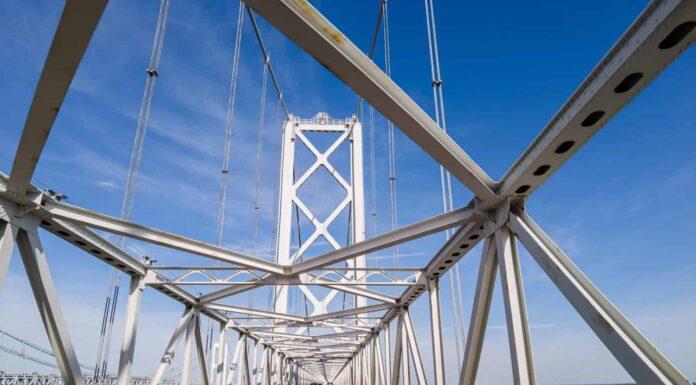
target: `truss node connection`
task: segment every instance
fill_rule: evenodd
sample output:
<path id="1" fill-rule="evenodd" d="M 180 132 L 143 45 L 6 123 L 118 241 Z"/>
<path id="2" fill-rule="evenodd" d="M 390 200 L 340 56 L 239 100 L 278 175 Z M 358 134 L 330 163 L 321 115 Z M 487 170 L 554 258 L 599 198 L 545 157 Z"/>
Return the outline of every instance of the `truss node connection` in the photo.
<path id="1" fill-rule="evenodd" d="M 696 1 L 652 0 L 500 181 L 494 181 L 401 88 L 308 2 L 292 0 L 244 0 L 257 33 L 255 15 L 262 17 L 326 67 L 402 131 L 477 197 L 465 206 L 385 233 L 365 236 L 362 124 L 355 116 L 337 120 L 322 112 L 307 120 L 288 113 L 283 128 L 276 261 L 265 260 L 219 245 L 211 244 L 58 201 L 56 195 L 33 187 L 30 181 L 62 101 L 106 5 L 106 1 L 67 0 L 32 102 L 9 176 L 0 172 L 0 285 L 2 289 L 13 250 L 18 249 L 61 376 L 0 374 L 1 384 L 88 384 L 112 382 L 127 384 L 169 384 L 166 374 L 180 345 L 184 351 L 179 383 L 213 385 L 306 385 L 314 383 L 353 385 L 445 384 L 447 374 L 457 373 L 459 385 L 475 384 L 496 280 L 500 276 L 514 383 L 536 384 L 536 376 L 519 255 L 522 246 L 637 384 L 690 384 L 687 378 L 649 342 L 533 220 L 524 203 L 555 172 L 696 40 Z M 82 374 L 40 239 L 46 231 L 127 275 L 130 279 L 118 373 L 114 379 L 94 379 Z M 439 280 L 482 241 L 483 246 L 464 351 L 458 367 L 446 367 Z M 143 291 L 153 289 L 181 304 L 182 314 L 151 377 L 146 380 L 131 376 Z M 367 266 L 364 256 L 448 229 L 452 234 L 424 266 L 396 267 Z M 138 259 L 100 234 L 113 234 L 200 257 L 198 266 L 160 266 Z M 341 186 L 341 200 L 325 219 L 314 216 L 312 199 L 298 197 L 298 190 L 322 168 Z M 428 300 L 430 340 L 425 344 L 413 323 L 412 304 L 423 296 Z M 273 294 L 269 307 L 239 305 L 231 300 L 240 294 L 264 289 Z M 295 148 L 301 142 L 315 160 L 303 174 L 295 175 Z M 293 249 L 292 226 L 301 214 L 313 231 Z M 347 209 L 349 241 L 339 243 L 330 226 Z M 210 349 L 205 349 L 200 324 L 204 316 L 219 328 Z M 291 311 L 289 295 L 293 291 L 310 301 L 304 313 Z M 331 164 L 342 146 L 349 147 L 348 172 Z M 313 144 L 313 136 L 333 133 L 334 141 L 325 151 Z M 318 240 L 325 240 L 331 250 L 310 257 L 308 252 Z M 425 365 L 424 346 L 432 347 L 432 368 Z M 194 374 L 192 360 L 200 369 Z"/>

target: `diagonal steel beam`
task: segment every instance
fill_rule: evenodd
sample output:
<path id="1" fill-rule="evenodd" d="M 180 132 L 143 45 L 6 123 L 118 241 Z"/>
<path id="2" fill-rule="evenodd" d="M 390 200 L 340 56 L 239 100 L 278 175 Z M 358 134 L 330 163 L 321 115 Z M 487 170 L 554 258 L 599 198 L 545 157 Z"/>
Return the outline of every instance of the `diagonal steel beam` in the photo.
<path id="1" fill-rule="evenodd" d="M 371 104 L 398 127 L 434 159 L 441 164 L 481 199 L 493 199 L 495 183 L 429 116 L 374 63 L 307 1 L 279 0 L 244 0 L 248 5 L 333 73 L 347 85 Z"/>
<path id="2" fill-rule="evenodd" d="M 18 197 L 23 197 L 26 193 L 42 151 L 69 87 L 106 6 L 109 0 L 67 0 L 47 57 L 28 113 L 12 167 L 10 182 L 8 188 L 9 192 Z"/>
<path id="3" fill-rule="evenodd" d="M 542 184 L 613 117 L 696 40 L 696 31 L 693 24 L 696 20 L 696 2 L 689 0 L 653 0 L 597 65 L 501 180 L 498 194 L 502 196 L 528 196 Z"/>
<path id="4" fill-rule="evenodd" d="M 77 385 L 84 385 L 85 383 L 60 305 L 41 242 L 37 230 L 29 231 L 23 229 L 18 232 L 16 240 L 43 323 L 61 374 L 66 383 Z"/>
<path id="5" fill-rule="evenodd" d="M 362 307 L 358 307 L 349 309 L 312 316 L 306 317 L 306 321 L 310 322 L 314 322 L 327 320 L 337 318 L 345 317 L 353 315 L 363 314 L 390 309 L 394 306 L 390 304 L 376 304 Z"/>
<path id="6" fill-rule="evenodd" d="M 266 272 L 282 273 L 283 269 L 279 265 L 221 247 L 141 225 L 104 214 L 48 199 L 44 204 L 41 209 L 53 218 L 63 219 L 75 223 L 143 241 L 210 258 Z"/>
<path id="7" fill-rule="evenodd" d="M 263 317 L 286 320 L 288 321 L 303 322 L 306 320 L 306 317 L 290 315 L 290 314 L 281 313 L 266 311 L 258 309 L 252 309 L 243 307 L 214 303 L 210 303 L 206 307 L 218 310 Z"/>
<path id="8" fill-rule="evenodd" d="M 303 273 L 320 268 L 329 266 L 358 256 L 363 255 L 435 233 L 440 231 L 483 219 L 477 212 L 473 203 L 459 209 L 432 217 L 425 220 L 378 235 L 364 241 L 355 243 L 293 265 L 290 270 L 294 273 Z"/>
<path id="9" fill-rule="evenodd" d="M 575 265 L 571 260 L 525 212 L 518 215 L 511 215 L 508 226 L 516 233 L 524 246 L 566 298 L 628 373 L 639 384 L 675 384 L 686 385 L 691 384 L 629 321 Z"/>

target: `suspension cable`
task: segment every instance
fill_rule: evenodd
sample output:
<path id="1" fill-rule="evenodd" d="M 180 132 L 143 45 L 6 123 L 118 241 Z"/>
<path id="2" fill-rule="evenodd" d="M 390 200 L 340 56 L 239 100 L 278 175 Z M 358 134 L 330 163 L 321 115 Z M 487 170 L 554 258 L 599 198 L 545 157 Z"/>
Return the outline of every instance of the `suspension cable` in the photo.
<path id="1" fill-rule="evenodd" d="M 433 97 L 436 123 L 446 132 L 446 125 L 445 112 L 442 82 L 439 58 L 438 45 L 433 0 L 424 0 L 430 62 L 432 83 Z M 451 297 L 453 312 L 454 329 L 456 344 L 457 360 L 461 363 L 460 350 L 460 342 L 464 350 L 465 342 L 464 329 L 465 331 L 464 319 L 463 302 L 461 294 L 461 281 L 459 269 L 459 265 L 457 263 L 449 274 L 450 281 Z M 443 212 L 454 210 L 452 194 L 451 174 L 440 165 L 440 172 Z M 453 230 L 447 229 L 445 232 L 446 241 L 450 238 Z M 461 339 L 459 335 L 461 332 Z"/>
<path id="2" fill-rule="evenodd" d="M 121 215 L 121 219 L 131 220 L 137 185 L 137 180 L 142 159 L 145 139 L 149 123 L 151 108 L 158 71 L 165 33 L 170 0 L 161 0 L 151 54 L 147 72 L 145 88 L 140 108 L 136 130 L 125 187 Z M 119 285 L 121 274 L 117 269 L 112 268 L 110 281 L 103 315 L 102 326 L 95 368 L 94 377 L 98 378 L 106 374 L 109 353 L 119 289 Z M 117 238 L 117 243 L 121 249 L 125 249 L 126 243 L 126 238 L 122 236 Z"/>
<path id="3" fill-rule="evenodd" d="M 369 128 L 370 150 L 370 169 L 371 191 L 371 220 L 373 231 L 373 235 L 377 235 L 377 205 L 376 182 L 376 146 L 375 137 L 374 114 L 374 109 L 370 104 L 369 109 Z"/>
<path id="4" fill-rule="evenodd" d="M 257 257 L 257 252 L 256 248 L 258 237 L 258 226 L 260 210 L 260 204 L 259 199 L 261 184 L 262 161 L 263 143 L 263 137 L 265 122 L 266 96 L 266 92 L 268 72 L 268 58 L 264 63 L 262 80 L 260 106 L 260 111 L 257 143 L 256 164 L 256 172 L 255 191 L 253 207 L 252 241 L 252 256 Z"/>
<path id="5" fill-rule="evenodd" d="M 221 167 L 216 236 L 216 244 L 221 247 L 223 243 L 226 212 L 227 195 L 230 161 L 232 136 L 234 129 L 234 118 L 237 88 L 238 78 L 238 72 L 241 48 L 244 17 L 244 3 L 240 1 L 237 16 L 237 23 L 235 33 L 235 41 L 231 71 L 229 91 L 227 106 L 223 154 L 223 158 Z M 208 326 L 208 335 L 207 340 L 211 341 L 207 345 L 209 353 L 212 346 L 212 342 L 214 331 L 214 322 L 209 319 Z M 215 265 L 219 267 L 219 262 L 216 261 Z"/>
<path id="6" fill-rule="evenodd" d="M 261 181 L 263 141 L 263 137 L 265 121 L 266 98 L 267 88 L 267 80 L 269 72 L 269 59 L 267 55 L 264 61 L 261 90 L 260 109 L 256 163 L 256 181 L 253 211 L 252 240 L 252 256 L 257 257 L 256 249 L 258 234 L 258 226 L 260 210 L 259 200 Z M 253 291 L 249 291 L 248 296 L 248 307 L 253 309 Z M 251 318 L 250 314 L 247 318 Z"/>
<path id="7" fill-rule="evenodd" d="M 279 99 L 282 106 L 287 119 L 290 120 L 290 114 L 285 103 L 282 91 L 280 87 L 276 76 L 271 64 L 270 59 L 258 27 L 254 14 L 250 8 L 245 6 L 251 22 L 254 31 L 264 58 L 267 64 L 270 75 L 275 88 Z"/>
<path id="8" fill-rule="evenodd" d="M 394 231 L 398 226 L 398 209 L 397 202 L 396 179 L 395 154 L 394 129 L 393 123 L 387 119 L 389 167 L 390 198 L 391 208 L 391 227 Z M 391 60 L 390 47 L 389 24 L 387 0 L 382 0 L 382 6 L 383 32 L 384 42 L 385 72 L 388 77 L 391 77 Z M 398 244 L 392 247 L 393 252 L 394 265 L 397 269 L 399 266 L 399 259 Z"/>
<path id="9" fill-rule="evenodd" d="M 371 45 L 368 57 L 372 60 L 374 53 L 378 39 L 381 24 L 383 19 L 384 7 L 381 3 L 380 5 L 376 23 L 372 38 Z M 362 107 L 364 99 L 360 95 L 358 102 L 356 113 L 356 115 L 360 115 L 362 112 Z"/>
<path id="10" fill-rule="evenodd" d="M 55 357 L 54 353 L 50 350 L 29 341 L 16 336 L 10 333 L 0 329 L 0 333 L 20 343 L 37 351 L 50 356 Z M 22 351 L 20 352 L 6 346 L 0 345 L 0 350 L 1 350 L 27 360 L 35 362 L 44 365 L 56 368 L 59 368 L 51 363 L 35 357 L 27 355 Z M 88 366 L 83 364 L 79 363 L 79 366 L 85 370 L 94 371 L 95 367 Z"/>

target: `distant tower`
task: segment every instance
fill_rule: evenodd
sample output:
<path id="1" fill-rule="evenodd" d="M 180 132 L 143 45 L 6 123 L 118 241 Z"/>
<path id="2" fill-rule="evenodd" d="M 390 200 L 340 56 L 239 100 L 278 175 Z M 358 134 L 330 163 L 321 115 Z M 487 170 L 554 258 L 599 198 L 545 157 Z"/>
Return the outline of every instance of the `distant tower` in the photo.
<path id="1" fill-rule="evenodd" d="M 329 230 L 330 225 L 343 210 L 350 205 L 350 229 L 353 242 L 359 242 L 365 239 L 365 213 L 364 196 L 362 127 L 356 116 L 345 119 L 333 119 L 326 113 L 319 113 L 310 119 L 303 119 L 292 116 L 284 123 L 283 134 L 280 185 L 279 217 L 277 235 L 277 263 L 284 265 L 291 265 L 297 262 L 314 242 L 323 236 L 335 250 L 341 247 Z M 343 188 L 346 195 L 327 218 L 316 218 L 312 213 L 312 203 L 323 197 L 306 197 L 307 203 L 298 198 L 297 191 L 323 166 Z M 314 226 L 314 231 L 303 243 L 296 252 L 291 254 L 291 232 L 294 207 L 303 215 L 308 217 Z M 294 175 L 295 153 L 295 144 L 298 139 L 316 156 L 315 163 L 302 175 Z M 350 175 L 345 176 L 340 174 L 328 160 L 345 141 L 349 141 L 350 149 Z M 335 290 L 322 299 L 311 293 L 312 286 L 300 286 L 301 290 L 306 293 L 313 306 L 312 315 L 326 314 L 329 303 L 336 295 Z M 305 134 L 309 132 L 333 134 L 340 133 L 338 138 L 324 153 L 317 149 Z M 288 309 L 288 286 L 278 285 L 275 289 L 275 312 L 286 313 Z M 346 267 L 358 269 L 347 271 L 347 277 L 356 280 L 363 280 L 365 273 L 359 269 L 365 267 L 365 256 L 360 256 L 346 262 Z M 358 306 L 366 306 L 366 299 L 358 296 L 354 304 Z"/>

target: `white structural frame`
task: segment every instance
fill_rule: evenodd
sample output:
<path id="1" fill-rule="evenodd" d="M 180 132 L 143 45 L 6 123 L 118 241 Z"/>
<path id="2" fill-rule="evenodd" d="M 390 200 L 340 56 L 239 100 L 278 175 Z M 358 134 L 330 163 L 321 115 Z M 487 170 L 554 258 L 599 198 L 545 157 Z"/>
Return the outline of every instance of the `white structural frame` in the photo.
<path id="1" fill-rule="evenodd" d="M 514 383 L 535 384 L 535 375 L 517 247 L 518 239 L 625 370 L 639 384 L 689 384 L 688 380 L 635 328 L 532 220 L 524 206 L 525 200 L 696 39 L 696 2 L 689 0 L 653 0 L 592 71 L 500 181 L 493 181 L 405 92 L 308 2 L 291 0 L 245 0 L 245 4 L 302 48 L 372 105 L 475 194 L 476 198 L 463 208 L 364 240 L 364 209 L 362 200 L 362 144 L 357 119 L 350 122 L 353 143 L 351 184 L 343 183 L 354 206 L 353 244 L 296 264 L 289 252 L 289 224 L 293 202 L 311 219 L 311 212 L 294 194 L 298 181 L 292 181 L 292 140 L 302 136 L 302 130 L 286 129 L 298 122 L 307 129 L 329 127 L 331 122 L 288 120 L 284 136 L 282 183 L 286 191 L 281 196 L 277 263 L 60 202 L 51 194 L 31 186 L 30 181 L 64 97 L 106 5 L 107 0 L 68 0 L 55 34 L 18 146 L 10 176 L 0 175 L 0 289 L 16 243 L 18 247 L 64 382 L 72 384 L 84 384 L 39 238 L 40 227 L 131 276 L 118 384 L 129 384 L 142 290 L 150 287 L 183 304 L 185 309 L 150 383 L 159 384 L 179 342 L 185 338 L 183 383 L 191 382 L 191 356 L 198 356 L 202 383 L 219 385 L 242 384 L 307 384 L 320 381 L 343 385 L 427 383 L 427 377 L 408 307 L 427 291 L 429 297 L 435 385 L 445 385 L 439 279 L 480 241 L 485 240 L 459 381 L 463 385 L 474 384 L 498 269 L 502 282 Z M 304 316 L 288 313 L 282 302 L 271 311 L 227 305 L 220 300 L 266 285 L 278 286 L 281 300 L 287 285 L 298 285 L 309 298 L 313 296 L 307 287 L 318 285 L 357 296 L 357 308 L 331 312 L 323 310 Z M 363 255 L 450 228 L 457 230 L 423 268 L 408 269 L 408 278 L 394 278 L 391 269 L 364 267 Z M 223 262 L 228 275 L 220 279 L 211 267 L 150 266 L 112 244 L 93 230 L 115 234 Z M 203 314 L 221 325 L 216 353 L 206 359 L 200 334 L 200 318 Z M 219 290 L 200 296 L 186 290 L 191 285 L 217 285 Z M 229 330 L 239 335 L 228 367 Z M 377 290 L 382 285 L 402 288 L 398 296 L 389 296 Z M 327 155 L 314 151 L 320 167 L 327 167 Z M 252 351 L 255 372 L 252 376 L 248 352 Z M 323 236 L 325 223 L 312 221 Z M 174 278 L 169 275 L 174 269 L 182 272 Z M 312 302 L 320 308 L 323 303 L 314 297 Z M 258 348 L 263 350 L 259 371 Z M 347 261 L 347 268 L 334 266 Z"/>

